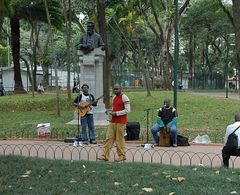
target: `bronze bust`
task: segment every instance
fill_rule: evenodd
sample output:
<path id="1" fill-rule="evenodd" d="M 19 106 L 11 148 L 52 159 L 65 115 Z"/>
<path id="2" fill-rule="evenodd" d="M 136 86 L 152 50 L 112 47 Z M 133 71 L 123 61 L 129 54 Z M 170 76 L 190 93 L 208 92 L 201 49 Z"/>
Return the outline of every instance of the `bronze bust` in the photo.
<path id="1" fill-rule="evenodd" d="M 94 50 L 96 48 L 102 48 L 100 49 L 105 50 L 104 43 L 101 37 L 98 33 L 94 32 L 94 26 L 95 26 L 93 22 L 88 22 L 87 25 L 87 32 L 82 35 L 78 44 L 76 45 L 77 49 L 81 50 L 84 54 L 87 54 Z"/>

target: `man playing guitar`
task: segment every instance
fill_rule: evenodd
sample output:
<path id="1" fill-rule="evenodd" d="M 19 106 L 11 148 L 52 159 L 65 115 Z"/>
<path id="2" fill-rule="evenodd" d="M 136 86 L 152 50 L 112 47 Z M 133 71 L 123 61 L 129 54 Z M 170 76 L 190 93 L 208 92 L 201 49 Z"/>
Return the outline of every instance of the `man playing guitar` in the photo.
<path id="1" fill-rule="evenodd" d="M 95 100 L 94 96 L 88 92 L 89 88 L 90 87 L 86 84 L 83 84 L 81 88 L 82 90 L 82 94 L 80 94 L 76 97 L 74 101 L 74 105 L 76 106 L 78 113 L 79 114 L 81 118 L 82 136 L 81 135 L 83 143 L 83 144 L 87 144 L 88 138 L 89 137 L 91 145 L 92 144 L 96 144 L 94 126 L 94 121 L 92 109 L 91 110 L 92 106 L 97 106 L 97 100 Z M 87 136 L 87 125 L 89 129 L 89 133 Z"/>

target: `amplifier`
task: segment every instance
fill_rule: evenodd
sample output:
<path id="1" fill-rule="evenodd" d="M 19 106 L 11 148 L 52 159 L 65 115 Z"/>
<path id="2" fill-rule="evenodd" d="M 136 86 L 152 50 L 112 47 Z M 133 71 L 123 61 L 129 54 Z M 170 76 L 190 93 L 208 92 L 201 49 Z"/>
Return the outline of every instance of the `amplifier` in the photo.
<path id="1" fill-rule="evenodd" d="M 127 136 L 126 137 L 127 140 L 139 140 L 140 127 L 140 123 L 138 122 L 127 122 L 126 127 Z"/>

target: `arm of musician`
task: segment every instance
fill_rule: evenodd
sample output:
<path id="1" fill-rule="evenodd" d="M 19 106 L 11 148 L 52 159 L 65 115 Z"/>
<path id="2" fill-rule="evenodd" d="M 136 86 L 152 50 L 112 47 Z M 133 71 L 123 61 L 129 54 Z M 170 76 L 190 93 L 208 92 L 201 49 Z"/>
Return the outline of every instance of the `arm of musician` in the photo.
<path id="1" fill-rule="evenodd" d="M 96 107 L 98 102 L 98 100 L 94 100 L 92 104 L 93 107 Z"/>
<path id="2" fill-rule="evenodd" d="M 130 107 L 130 103 L 129 98 L 125 95 L 123 95 L 124 110 L 118 111 L 116 112 L 116 116 L 118 116 L 125 115 L 131 111 Z"/>
<path id="3" fill-rule="evenodd" d="M 78 107 L 78 104 L 74 102 L 73 101 L 73 105 L 74 107 Z"/>
<path id="4" fill-rule="evenodd" d="M 168 126 L 171 127 L 173 125 L 177 126 L 178 118 L 179 117 L 174 117 L 171 122 L 168 123 Z"/>
<path id="5" fill-rule="evenodd" d="M 126 102 L 128 103 L 124 103 L 124 108 L 125 106 L 124 110 L 113 112 L 109 113 L 114 116 L 118 116 L 125 115 L 130 112 L 130 102 Z"/>

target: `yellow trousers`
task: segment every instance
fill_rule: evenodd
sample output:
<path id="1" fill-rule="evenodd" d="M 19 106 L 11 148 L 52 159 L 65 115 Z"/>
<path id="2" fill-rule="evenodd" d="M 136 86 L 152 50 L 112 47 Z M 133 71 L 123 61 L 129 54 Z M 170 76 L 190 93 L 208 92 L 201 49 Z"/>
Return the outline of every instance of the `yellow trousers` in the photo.
<path id="1" fill-rule="evenodd" d="M 124 136 L 125 128 L 125 124 L 114 123 L 110 123 L 107 131 L 105 143 L 103 147 L 103 155 L 107 161 L 108 160 L 109 160 L 110 153 L 112 146 L 114 144 L 114 140 L 115 141 L 117 149 L 117 153 L 120 158 L 125 158 L 125 141 Z"/>

